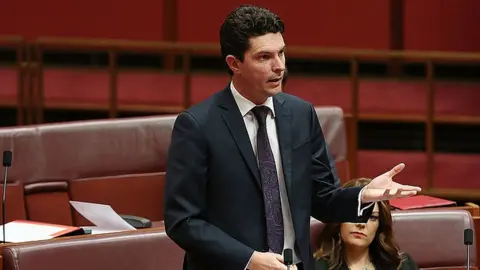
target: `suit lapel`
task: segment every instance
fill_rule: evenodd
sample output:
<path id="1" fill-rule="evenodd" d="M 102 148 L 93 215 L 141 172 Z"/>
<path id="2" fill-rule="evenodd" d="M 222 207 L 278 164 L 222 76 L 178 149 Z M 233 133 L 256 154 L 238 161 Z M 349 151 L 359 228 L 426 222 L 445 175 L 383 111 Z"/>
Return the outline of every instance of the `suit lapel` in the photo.
<path id="1" fill-rule="evenodd" d="M 290 194 L 292 183 L 292 164 L 291 155 L 292 147 L 292 143 L 291 114 L 291 109 L 285 101 L 280 95 L 274 96 L 274 106 L 276 114 L 275 122 L 276 120 L 277 133 L 282 162 L 284 177 L 286 185 L 287 191 Z"/>
<path id="2" fill-rule="evenodd" d="M 236 144 L 251 172 L 254 176 L 259 188 L 261 187 L 260 177 L 257 162 L 252 147 L 245 125 L 243 118 L 234 99 L 229 86 L 222 93 L 219 105 L 222 108 L 221 113 L 223 119 L 230 132 L 236 143 Z"/>

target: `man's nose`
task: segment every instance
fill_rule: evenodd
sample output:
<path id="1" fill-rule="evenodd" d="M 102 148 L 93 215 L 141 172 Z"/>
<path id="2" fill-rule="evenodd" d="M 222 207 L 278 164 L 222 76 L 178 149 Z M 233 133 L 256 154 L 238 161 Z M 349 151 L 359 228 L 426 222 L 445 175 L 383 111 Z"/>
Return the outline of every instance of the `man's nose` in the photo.
<path id="1" fill-rule="evenodd" d="M 273 71 L 278 72 L 284 71 L 285 69 L 285 63 L 282 57 L 276 56 L 275 58 L 273 67 Z"/>

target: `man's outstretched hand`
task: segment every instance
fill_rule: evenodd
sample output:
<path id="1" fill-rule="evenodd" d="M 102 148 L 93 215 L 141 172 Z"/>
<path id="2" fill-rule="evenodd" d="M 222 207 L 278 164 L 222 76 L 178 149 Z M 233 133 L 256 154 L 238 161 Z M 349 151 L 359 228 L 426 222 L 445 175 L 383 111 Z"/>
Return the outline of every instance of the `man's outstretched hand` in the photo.
<path id="1" fill-rule="evenodd" d="M 416 195 L 422 189 L 419 187 L 399 184 L 399 183 L 393 181 L 393 177 L 399 173 L 405 168 L 405 164 L 401 163 L 390 170 L 379 176 L 375 178 L 368 184 L 367 184 L 363 190 L 361 199 L 362 203 L 366 203 L 380 201 L 395 199 L 395 198 L 408 197 Z"/>

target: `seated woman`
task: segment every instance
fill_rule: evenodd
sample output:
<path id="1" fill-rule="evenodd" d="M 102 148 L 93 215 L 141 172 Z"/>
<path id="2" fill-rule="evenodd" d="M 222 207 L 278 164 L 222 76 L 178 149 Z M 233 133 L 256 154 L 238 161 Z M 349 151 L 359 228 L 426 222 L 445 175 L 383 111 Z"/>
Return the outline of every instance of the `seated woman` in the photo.
<path id="1" fill-rule="evenodd" d="M 400 253 L 393 234 L 391 213 L 388 201 L 384 201 L 375 204 L 371 218 L 365 223 L 355 223 L 327 224 L 321 234 L 319 241 L 319 248 L 314 254 L 316 261 L 315 270 L 370 270 L 374 269 L 379 270 L 394 270 L 398 269 L 403 270 L 420 269 L 409 255 L 405 253 Z M 368 184 L 370 179 L 362 178 L 347 182 L 344 187 L 354 187 Z"/>

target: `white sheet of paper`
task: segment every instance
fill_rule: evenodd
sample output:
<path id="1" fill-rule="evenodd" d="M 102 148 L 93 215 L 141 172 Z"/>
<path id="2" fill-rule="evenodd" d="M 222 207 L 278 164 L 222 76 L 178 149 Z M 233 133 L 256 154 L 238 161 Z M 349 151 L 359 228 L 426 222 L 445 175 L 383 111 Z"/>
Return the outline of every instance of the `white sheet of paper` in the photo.
<path id="1" fill-rule="evenodd" d="M 16 243 L 23 242 L 43 240 L 52 239 L 54 234 L 65 230 L 65 227 L 50 226 L 46 224 L 40 224 L 17 222 L 10 222 L 5 225 L 5 234 L 6 242 Z M 3 235 L 2 231 L 4 227 L 0 225 L 0 241 L 3 241 Z"/>
<path id="2" fill-rule="evenodd" d="M 135 230 L 135 228 L 128 223 L 119 216 L 109 205 L 93 203 L 73 201 L 70 201 L 71 205 L 84 217 L 92 223 L 97 227 L 106 230 Z"/>

